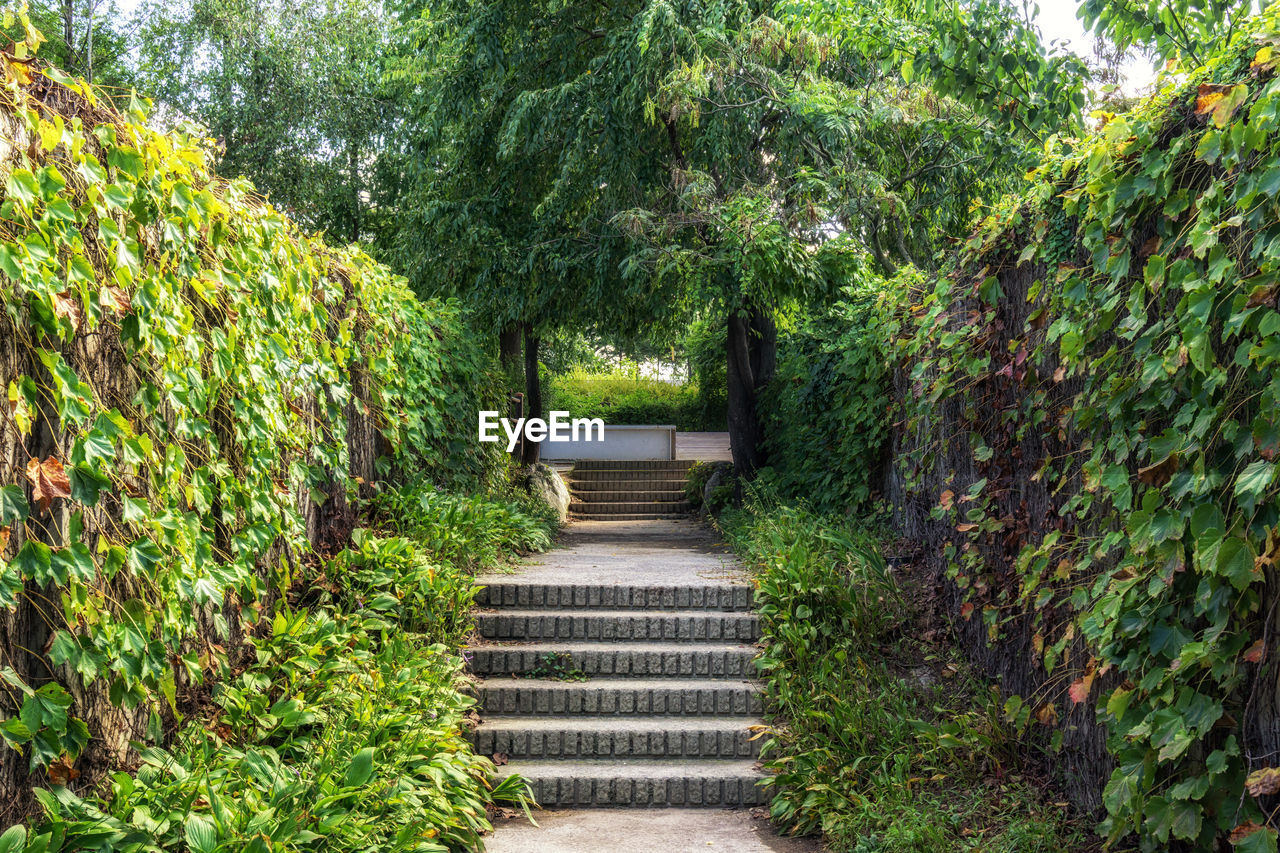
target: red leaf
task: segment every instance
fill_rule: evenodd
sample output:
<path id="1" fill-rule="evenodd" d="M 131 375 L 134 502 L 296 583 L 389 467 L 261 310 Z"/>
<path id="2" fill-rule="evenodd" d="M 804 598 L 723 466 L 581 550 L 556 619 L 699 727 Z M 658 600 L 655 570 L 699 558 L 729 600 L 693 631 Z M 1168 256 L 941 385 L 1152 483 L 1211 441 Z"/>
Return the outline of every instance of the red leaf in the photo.
<path id="1" fill-rule="evenodd" d="M 61 462 L 54 457 L 50 456 L 42 462 L 33 458 L 28 463 L 26 475 L 33 488 L 33 499 L 42 512 L 48 508 L 54 498 L 67 498 L 71 496 L 70 482 Z"/>
<path id="2" fill-rule="evenodd" d="M 1171 453 L 1168 457 L 1155 464 L 1139 469 L 1138 474 L 1139 480 L 1145 484 L 1158 488 L 1167 483 L 1178 469 L 1179 458 L 1177 453 Z"/>
<path id="3" fill-rule="evenodd" d="M 56 786 L 64 786 L 81 776 L 80 772 L 73 765 L 72 759 L 68 755 L 63 755 L 51 762 L 47 770 L 51 783 Z"/>
<path id="4" fill-rule="evenodd" d="M 1250 663 L 1260 663 L 1263 659 L 1265 650 L 1263 640 L 1258 640 L 1243 654 L 1243 660 Z"/>
<path id="5" fill-rule="evenodd" d="M 1252 821 L 1250 821 L 1236 827 L 1229 835 L 1229 840 L 1232 845 L 1236 846 L 1250 836 L 1266 828 Z"/>
<path id="6" fill-rule="evenodd" d="M 54 295 L 53 304 L 54 311 L 57 316 L 67 318 L 70 323 L 73 332 L 78 332 L 82 318 L 83 310 L 78 297 L 69 290 L 65 290 Z"/>
<path id="7" fill-rule="evenodd" d="M 1076 680 L 1069 688 L 1068 694 L 1073 704 L 1080 704 L 1088 699 L 1095 676 L 1092 672 Z"/>

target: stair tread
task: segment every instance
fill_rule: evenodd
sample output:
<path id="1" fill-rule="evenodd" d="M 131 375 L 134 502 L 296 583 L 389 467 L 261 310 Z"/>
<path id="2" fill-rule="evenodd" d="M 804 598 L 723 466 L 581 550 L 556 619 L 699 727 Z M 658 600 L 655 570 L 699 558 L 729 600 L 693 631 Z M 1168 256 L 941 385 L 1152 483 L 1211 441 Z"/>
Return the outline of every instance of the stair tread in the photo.
<path id="1" fill-rule="evenodd" d="M 765 779 L 766 775 L 754 759 L 716 759 L 660 758 L 642 759 L 604 757 L 597 759 L 513 759 L 498 769 L 500 776 L 516 773 L 530 779 L 570 776 L 583 779 L 606 779 L 619 777 L 636 778 L 719 778 L 749 776 Z"/>
<path id="2" fill-rule="evenodd" d="M 490 731 L 507 730 L 525 731 L 534 730 L 567 730 L 596 732 L 622 730 L 650 732 L 728 731 L 742 731 L 753 725 L 764 725 L 763 720 L 750 716 L 650 716 L 646 715 L 572 716 L 491 715 L 482 713 L 482 728 Z"/>
<path id="3" fill-rule="evenodd" d="M 591 678 L 585 681 L 566 681 L 494 676 L 482 678 L 482 685 L 488 689 L 516 688 L 551 689 L 576 689 L 593 688 L 601 690 L 620 690 L 637 691 L 669 688 L 682 691 L 703 689 L 708 690 L 752 688 L 758 692 L 761 688 L 759 682 L 747 679 L 699 679 L 672 677 L 656 678 Z"/>
<path id="4" fill-rule="evenodd" d="M 466 651 L 499 651 L 514 650 L 530 652 L 570 653 L 579 652 L 595 652 L 606 650 L 628 653 L 650 654 L 664 652 L 686 653 L 692 650 L 700 652 L 736 652 L 755 648 L 755 644 L 747 642 L 709 642 L 693 641 L 677 642 L 630 640 L 619 641 L 615 640 L 593 641 L 576 639 L 563 641 L 539 640 L 531 642 L 513 639 L 493 642 L 470 644 L 466 647 Z"/>
<path id="5" fill-rule="evenodd" d="M 729 611 L 714 610 L 668 609 L 569 608 L 526 608 L 484 607 L 478 610 L 482 615 L 498 615 L 516 617 L 579 618 L 634 618 L 638 619 L 651 618 L 687 618 L 720 619 L 730 618 L 749 619 L 756 618 L 756 614 L 751 610 Z"/>
<path id="6" fill-rule="evenodd" d="M 687 513 L 673 509 L 665 512 L 649 511 L 636 508 L 621 510 L 592 510 L 578 507 L 570 511 L 571 516 L 592 520 L 598 520 L 602 521 L 628 519 L 673 519 L 686 517 Z"/>

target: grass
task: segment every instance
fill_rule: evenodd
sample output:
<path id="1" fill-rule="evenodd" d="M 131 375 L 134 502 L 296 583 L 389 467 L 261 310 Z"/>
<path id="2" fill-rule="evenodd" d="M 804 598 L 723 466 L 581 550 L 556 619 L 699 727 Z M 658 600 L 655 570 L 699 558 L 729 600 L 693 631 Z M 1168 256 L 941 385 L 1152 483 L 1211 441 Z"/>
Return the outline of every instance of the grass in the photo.
<path id="1" fill-rule="evenodd" d="M 940 635 L 936 642 L 925 641 L 935 617 L 885 564 L 872 537 L 801 508 L 784 506 L 757 493 L 743 509 L 727 511 L 721 522 L 731 542 L 754 571 L 764 639 L 760 664 L 771 714 L 765 764 L 776 774 L 771 816 L 786 831 L 796 834 L 822 833 L 833 850 L 861 853 L 933 853 L 940 850 L 991 853 L 1052 853 L 1090 849 L 1097 841 L 1082 823 L 1071 819 L 1029 754 L 1033 753 L 1003 721 L 1000 695 L 977 678 Z"/>
<path id="2" fill-rule="evenodd" d="M 726 404 L 723 390 L 713 394 L 704 393 L 696 383 L 674 383 L 623 374 L 595 374 L 579 371 L 550 377 L 547 388 L 547 410 L 568 411 L 572 417 L 602 418 L 606 424 L 674 424 L 679 430 L 698 431 L 721 431 L 727 428 Z"/>

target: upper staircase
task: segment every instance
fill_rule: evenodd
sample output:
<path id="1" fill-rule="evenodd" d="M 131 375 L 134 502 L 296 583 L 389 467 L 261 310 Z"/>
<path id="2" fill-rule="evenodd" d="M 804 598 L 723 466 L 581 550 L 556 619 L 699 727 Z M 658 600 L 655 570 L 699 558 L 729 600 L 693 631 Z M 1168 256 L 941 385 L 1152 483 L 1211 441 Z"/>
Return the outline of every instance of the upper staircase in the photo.
<path id="1" fill-rule="evenodd" d="M 686 498 L 685 489 L 690 468 L 696 463 L 691 460 L 630 461 L 577 461 L 569 474 L 569 487 L 572 497 L 570 513 L 579 520 L 613 520 L 676 519 L 689 513 L 692 508 Z"/>

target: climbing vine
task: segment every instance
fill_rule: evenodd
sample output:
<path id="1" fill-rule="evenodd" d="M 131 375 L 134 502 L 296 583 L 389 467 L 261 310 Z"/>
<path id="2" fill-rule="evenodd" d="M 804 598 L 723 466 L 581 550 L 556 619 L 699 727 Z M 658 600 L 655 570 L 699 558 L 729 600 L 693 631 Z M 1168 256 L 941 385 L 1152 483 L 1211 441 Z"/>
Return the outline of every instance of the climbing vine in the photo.
<path id="1" fill-rule="evenodd" d="M 963 594 L 962 618 L 983 622 L 990 642 L 1021 629 L 1044 686 L 1038 695 L 1012 698 L 1005 710 L 1020 723 L 1057 726 L 1058 706 L 1096 705 L 1115 766 L 1101 798 L 1107 814 L 1101 829 L 1113 843 L 1135 833 L 1146 851 L 1184 845 L 1205 851 L 1224 839 L 1243 851 L 1276 851 L 1278 831 L 1271 812 L 1280 777 L 1258 736 L 1259 697 L 1275 651 L 1276 562 L 1280 557 L 1280 371 L 1280 242 L 1276 226 L 1280 188 L 1280 12 L 1273 8 L 1255 20 L 1224 55 L 1128 115 L 1111 117 L 1086 141 L 1054 141 L 1028 197 L 1001 210 L 976 229 L 948 274 L 915 289 L 911 314 L 898 327 L 900 357 L 911 367 L 902 404 L 908 433 L 901 468 L 910 486 L 953 531 L 943 546 L 949 575 Z"/>
<path id="2" fill-rule="evenodd" d="M 0 735 L 56 784 L 74 777 L 72 765 L 89 740 L 90 725 L 77 717 L 103 691 L 110 705 L 144 712 L 150 739 L 159 739 L 162 720 L 178 714 L 178 692 L 224 661 L 239 621 L 253 621 L 271 593 L 266 568 L 299 560 L 310 548 L 308 524 L 333 512 L 377 475 L 410 466 L 443 481 L 473 481 L 494 471 L 493 459 L 464 441 L 484 388 L 496 388 L 486 355 L 468 340 L 456 305 L 417 302 L 402 281 L 356 248 L 334 249 L 301 231 L 243 181 L 221 181 L 210 173 L 210 143 L 190 129 L 164 133 L 149 128 L 141 103 L 120 114 L 88 86 L 34 60 L 41 36 L 27 25 L 25 39 L 5 49 L 0 64 L 0 378 L 8 405 L 0 405 L 0 615 L 34 627 L 19 647 L 0 647 Z M 5 28 L 26 20 L 9 12 Z"/>

